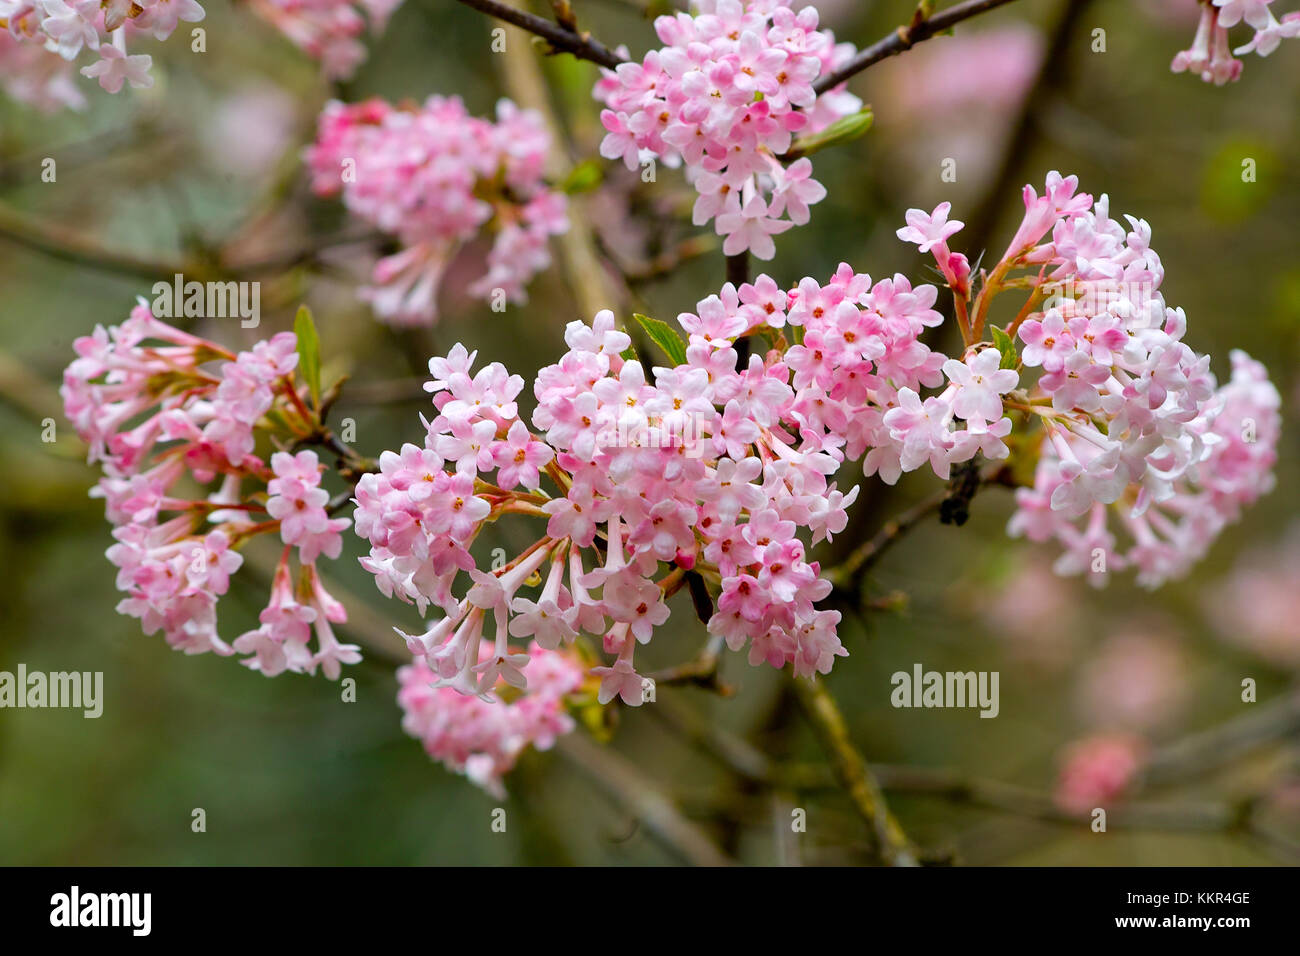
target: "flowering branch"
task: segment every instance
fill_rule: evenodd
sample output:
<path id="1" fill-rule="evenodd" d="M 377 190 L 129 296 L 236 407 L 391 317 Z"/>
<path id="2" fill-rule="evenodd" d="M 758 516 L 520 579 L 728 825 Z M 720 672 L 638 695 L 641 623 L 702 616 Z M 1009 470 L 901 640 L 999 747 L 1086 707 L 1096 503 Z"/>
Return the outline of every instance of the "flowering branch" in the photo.
<path id="1" fill-rule="evenodd" d="M 831 89 L 880 61 L 903 52 L 915 45 L 945 31 L 959 22 L 1009 3 L 1014 0 L 967 0 L 932 16 L 925 17 L 925 4 L 918 5 L 916 14 L 908 25 L 899 27 L 895 32 L 857 53 L 848 63 L 819 79 L 813 86 L 817 94 Z"/>

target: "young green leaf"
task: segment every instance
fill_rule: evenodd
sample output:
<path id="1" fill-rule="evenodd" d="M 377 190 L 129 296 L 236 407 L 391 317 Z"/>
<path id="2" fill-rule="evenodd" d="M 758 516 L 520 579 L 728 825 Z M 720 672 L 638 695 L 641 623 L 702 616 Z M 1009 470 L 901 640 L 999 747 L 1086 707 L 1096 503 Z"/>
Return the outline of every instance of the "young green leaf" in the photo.
<path id="1" fill-rule="evenodd" d="M 663 351 L 675 366 L 686 364 L 686 344 L 675 330 L 665 322 L 634 312 L 634 317 L 648 335 Z"/>
<path id="2" fill-rule="evenodd" d="M 872 127 L 874 115 L 870 107 L 863 107 L 859 112 L 842 118 L 833 123 L 821 132 L 799 137 L 794 140 L 786 157 L 799 157 L 806 156 L 832 146 L 853 141 L 865 134 Z"/>
<path id="3" fill-rule="evenodd" d="M 319 409 L 321 384 L 320 375 L 320 345 L 318 335 L 310 309 L 305 305 L 301 305 L 295 318 L 294 329 L 297 340 L 297 350 L 299 357 L 298 369 L 309 388 L 314 409 Z"/>
<path id="4" fill-rule="evenodd" d="M 586 160 L 574 166 L 565 178 L 560 187 L 565 194 L 572 194 L 586 192 L 596 188 L 601 183 L 603 176 L 603 165 L 592 160 Z"/>
<path id="5" fill-rule="evenodd" d="M 1018 362 L 1018 354 L 1014 342 L 1007 332 L 995 326 L 989 326 L 993 342 L 1001 355 L 1000 369 L 1016 369 Z"/>

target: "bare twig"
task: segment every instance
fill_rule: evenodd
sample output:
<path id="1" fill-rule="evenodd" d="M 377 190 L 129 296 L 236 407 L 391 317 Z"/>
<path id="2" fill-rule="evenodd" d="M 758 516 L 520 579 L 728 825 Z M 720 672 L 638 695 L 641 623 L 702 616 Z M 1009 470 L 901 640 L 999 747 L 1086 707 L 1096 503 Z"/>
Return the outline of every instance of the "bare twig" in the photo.
<path id="1" fill-rule="evenodd" d="M 689 863 L 705 866 L 729 866 L 734 862 L 719 850 L 705 832 L 682 816 L 673 803 L 632 763 L 614 751 L 598 746 L 585 736 L 575 733 L 563 737 L 557 745 L 558 752 L 584 772 L 591 782 L 628 809 L 664 844 Z"/>
<path id="2" fill-rule="evenodd" d="M 907 50 L 916 44 L 943 32 L 962 21 L 1009 3 L 1014 0 L 967 0 L 927 18 L 917 16 L 910 24 L 900 27 L 893 33 L 859 52 L 844 66 L 818 79 L 814 84 L 814 90 L 820 94 L 837 86 L 876 63 Z"/>
<path id="3" fill-rule="evenodd" d="M 514 25 L 545 39 L 555 50 L 569 53 L 612 70 L 625 61 L 589 34 L 553 22 L 520 9 L 500 0 L 458 0 L 463 4 Z"/>
<path id="4" fill-rule="evenodd" d="M 794 685 L 800 701 L 830 758 L 837 777 L 846 790 L 856 810 L 868 822 L 875 853 L 887 864 L 893 866 L 917 866 L 916 854 L 901 827 L 889 811 L 881 788 L 864 759 L 853 745 L 844 719 L 824 680 L 809 680 L 794 678 Z"/>
<path id="5" fill-rule="evenodd" d="M 559 238 L 561 249 L 560 261 L 568 284 L 584 317 L 590 317 L 605 309 L 617 309 L 621 299 L 596 249 L 596 242 L 587 217 L 575 208 L 569 218 L 569 227 Z M 568 154 L 564 133 L 547 92 L 548 86 L 537 58 L 525 47 L 507 43 L 502 65 L 503 78 L 512 98 L 521 105 L 537 112 L 550 133 L 550 146 L 546 161 L 548 173 L 558 178 L 572 166 L 572 157 Z M 507 3 L 493 2 L 491 6 L 522 13 Z M 580 197 L 571 197 L 575 206 L 582 201 Z"/>

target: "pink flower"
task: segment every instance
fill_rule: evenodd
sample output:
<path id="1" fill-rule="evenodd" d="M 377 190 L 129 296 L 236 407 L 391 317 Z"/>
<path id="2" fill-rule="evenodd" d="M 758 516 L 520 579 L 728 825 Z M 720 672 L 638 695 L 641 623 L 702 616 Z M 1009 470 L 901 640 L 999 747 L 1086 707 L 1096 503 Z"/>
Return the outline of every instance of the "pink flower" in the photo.
<path id="1" fill-rule="evenodd" d="M 540 487 L 539 469 L 552 460 L 554 453 L 551 447 L 533 437 L 522 421 L 516 421 L 511 426 L 505 440 L 495 444 L 492 449 L 493 460 L 498 466 L 497 484 L 507 490 L 522 485 L 530 489 Z"/>
<path id="2" fill-rule="evenodd" d="M 382 321 L 400 325 L 431 325 L 438 316 L 437 297 L 443 275 L 459 249 L 490 226 L 493 237 L 483 268 L 468 291 L 500 308 L 506 302 L 525 303 L 527 281 L 550 265 L 548 238 L 567 230 L 567 199 L 544 180 L 544 163 L 550 140 L 540 117 L 505 100 L 498 102 L 496 121 L 469 116 L 460 99 L 431 96 L 421 106 L 395 108 L 377 99 L 353 105 L 331 102 L 319 118 L 317 141 L 305 154 L 315 191 L 323 195 L 339 195 L 351 214 L 398 239 L 399 250 L 375 263 L 371 285 L 360 291 Z M 329 0 L 345 12 L 353 9 L 341 0 Z M 276 5 L 290 0 L 268 0 Z"/>
<path id="3" fill-rule="evenodd" d="M 153 78 L 148 72 L 152 63 L 152 57 L 147 55 L 128 55 L 108 42 L 100 45 L 98 52 L 101 59 L 92 65 L 82 68 L 80 72 L 87 77 L 96 78 L 104 90 L 110 93 L 118 93 L 126 82 L 135 88 L 148 88 L 153 86 Z"/>
<path id="4" fill-rule="evenodd" d="M 620 658 L 610 667 L 597 667 L 592 669 L 592 673 L 602 678 L 598 693 L 598 699 L 601 704 L 607 704 L 618 696 L 627 706 L 638 707 L 644 702 L 644 680 L 634 669 L 630 661 Z"/>
<path id="5" fill-rule="evenodd" d="M 271 517 L 280 520 L 281 539 L 287 544 L 297 546 L 303 563 L 311 564 L 322 553 L 331 558 L 338 558 L 343 543 L 339 532 L 351 524 L 348 518 L 330 519 L 326 509 L 329 499 L 328 492 L 320 487 L 320 466 L 315 452 L 305 449 L 293 456 L 280 451 L 272 456 L 271 467 L 276 476 L 268 484 L 267 512 Z"/>
<path id="6" fill-rule="evenodd" d="M 963 419 L 993 422 L 1001 419 L 1003 410 L 1000 396 L 1014 389 L 1019 384 L 1019 374 L 1013 369 L 1000 369 L 1001 353 L 995 348 L 987 348 L 961 362 L 949 359 L 942 368 L 950 381 L 958 387 L 953 403 L 953 409 L 956 416 Z"/>
<path id="7" fill-rule="evenodd" d="M 922 210 L 913 208 L 908 210 L 905 215 L 907 226 L 896 231 L 901 241 L 918 244 L 920 253 L 929 253 L 936 245 L 943 244 L 949 238 L 964 227 L 964 223 L 957 221 L 949 222 L 947 217 L 952 205 L 946 201 L 939 204 L 931 214 L 927 214 Z"/>

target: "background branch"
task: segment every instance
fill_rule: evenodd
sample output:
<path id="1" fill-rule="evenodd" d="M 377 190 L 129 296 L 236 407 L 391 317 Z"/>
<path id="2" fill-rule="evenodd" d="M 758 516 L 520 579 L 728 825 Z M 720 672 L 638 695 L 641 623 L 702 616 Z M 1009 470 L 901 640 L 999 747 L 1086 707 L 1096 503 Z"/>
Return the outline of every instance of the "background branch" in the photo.
<path id="1" fill-rule="evenodd" d="M 926 18 L 921 16 L 922 8 L 918 6 L 918 16 L 908 25 L 899 27 L 895 32 L 859 52 L 844 66 L 818 79 L 814 84 L 814 91 L 820 94 L 837 86 L 876 63 L 905 51 L 916 44 L 943 32 L 962 21 L 1009 3 L 1015 0 L 968 0 Z"/>

